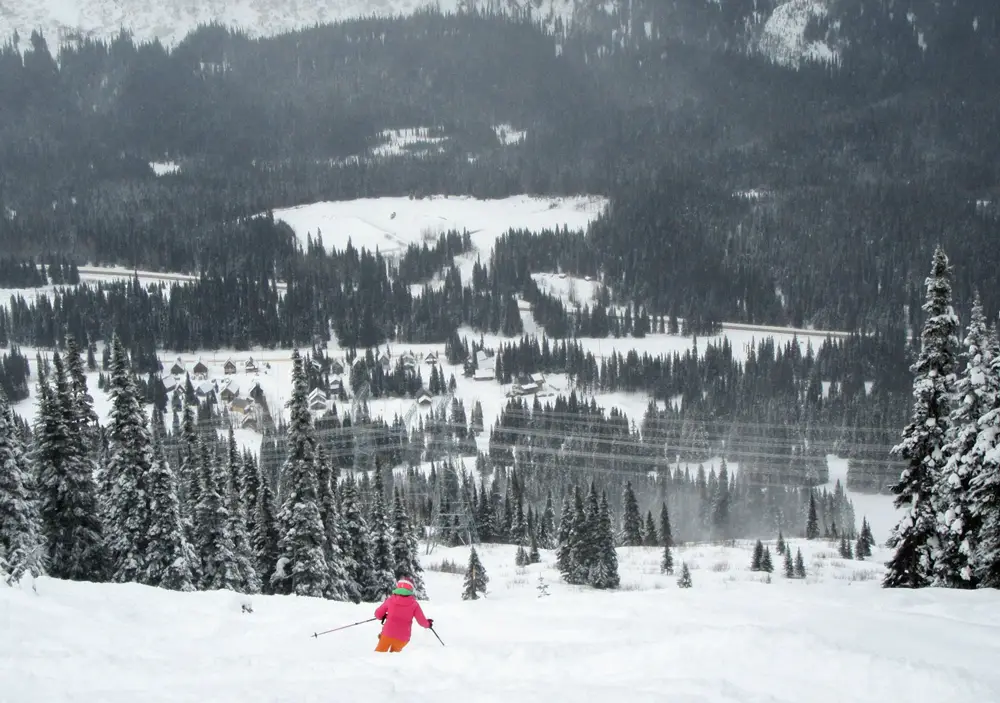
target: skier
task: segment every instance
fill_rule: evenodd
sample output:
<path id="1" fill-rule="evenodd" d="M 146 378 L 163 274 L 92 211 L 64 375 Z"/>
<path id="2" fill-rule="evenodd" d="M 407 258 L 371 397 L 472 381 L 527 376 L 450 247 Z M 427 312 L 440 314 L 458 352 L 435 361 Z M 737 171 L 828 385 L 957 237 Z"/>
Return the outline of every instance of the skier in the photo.
<path id="1" fill-rule="evenodd" d="M 375 618 L 381 620 L 383 627 L 375 652 L 400 652 L 410 641 L 412 620 L 416 619 L 417 623 L 428 629 L 433 626 L 433 620 L 426 618 L 413 592 L 414 587 L 409 579 L 399 579 L 392 594 L 375 610 Z"/>

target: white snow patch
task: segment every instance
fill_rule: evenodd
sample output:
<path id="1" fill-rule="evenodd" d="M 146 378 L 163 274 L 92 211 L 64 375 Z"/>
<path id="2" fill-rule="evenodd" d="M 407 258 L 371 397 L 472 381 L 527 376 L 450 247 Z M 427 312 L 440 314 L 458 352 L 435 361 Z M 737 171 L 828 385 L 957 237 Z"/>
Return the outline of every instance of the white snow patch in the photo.
<path id="1" fill-rule="evenodd" d="M 425 127 L 417 127 L 401 129 L 389 129 L 381 131 L 378 136 L 382 143 L 371 150 L 373 156 L 377 158 L 387 158 L 404 156 L 423 157 L 442 152 L 448 138 L 437 133 L 437 130 Z"/>
<path id="2" fill-rule="evenodd" d="M 157 177 L 177 173 L 180 171 L 180 165 L 173 161 L 169 162 L 150 162 L 149 164 Z"/>
<path id="3" fill-rule="evenodd" d="M 524 130 L 517 130 L 509 124 L 503 123 L 493 127 L 499 141 L 506 146 L 519 144 L 526 138 L 527 132 Z"/>
<path id="4" fill-rule="evenodd" d="M 558 299 L 565 304 L 572 306 L 592 305 L 595 300 L 600 284 L 588 277 L 582 278 L 560 273 L 532 273 L 531 277 L 542 292 Z"/>
<path id="5" fill-rule="evenodd" d="M 759 42 L 759 47 L 763 53 L 779 64 L 793 66 L 797 65 L 805 61 L 836 62 L 839 58 L 837 51 L 823 41 L 806 41 L 805 32 L 809 22 L 814 17 L 821 18 L 829 14 L 826 0 L 789 0 L 775 8 L 770 18 L 765 22 Z"/>
<path id="6" fill-rule="evenodd" d="M 355 248 L 378 249 L 382 254 L 399 255 L 411 244 L 436 240 L 439 235 L 450 230 L 469 231 L 474 251 L 457 259 L 465 281 L 470 280 L 472 268 L 478 256 L 485 265 L 496 238 L 513 228 L 535 232 L 560 227 L 583 231 L 607 207 L 607 198 L 600 196 L 547 197 L 519 195 L 502 199 L 482 200 L 466 196 L 433 196 L 426 198 L 391 197 L 314 203 L 274 211 L 274 218 L 288 223 L 304 245 L 307 235 L 321 235 L 326 249 L 344 250 L 349 240 Z"/>

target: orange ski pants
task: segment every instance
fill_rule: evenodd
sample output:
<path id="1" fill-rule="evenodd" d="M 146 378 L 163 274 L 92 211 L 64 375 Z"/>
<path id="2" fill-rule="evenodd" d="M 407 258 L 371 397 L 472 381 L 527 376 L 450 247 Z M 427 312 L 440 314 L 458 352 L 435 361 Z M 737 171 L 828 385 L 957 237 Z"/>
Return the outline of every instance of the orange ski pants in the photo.
<path id="1" fill-rule="evenodd" d="M 377 652 L 391 652 L 389 653 L 401 652 L 406 646 L 408 642 L 380 635 L 378 643 L 375 650 Z"/>

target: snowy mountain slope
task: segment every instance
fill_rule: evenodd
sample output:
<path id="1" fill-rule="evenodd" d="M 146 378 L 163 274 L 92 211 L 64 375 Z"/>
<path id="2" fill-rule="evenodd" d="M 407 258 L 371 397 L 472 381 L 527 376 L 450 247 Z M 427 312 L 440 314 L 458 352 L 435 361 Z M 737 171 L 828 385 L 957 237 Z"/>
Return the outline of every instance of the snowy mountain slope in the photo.
<path id="1" fill-rule="evenodd" d="M 444 559 L 465 566 L 467 549 L 436 550 L 423 558 L 429 597 L 423 604 L 445 646 L 416 626 L 410 646 L 400 655 L 378 656 L 373 651 L 379 627 L 373 622 L 313 639 L 312 633 L 371 618 L 373 607 L 294 597 L 245 597 L 225 591 L 183 594 L 136 585 L 102 585 L 39 579 L 36 594 L 24 583 L 20 589 L 0 588 L 0 678 L 4 683 L 0 701 L 182 702 L 245 703 L 407 700 L 413 703 L 598 701 L 629 700 L 635 703 L 732 703 L 809 701 L 813 703 L 940 703 L 1000 700 L 1000 674 L 994 664 L 1000 655 L 1000 597 L 995 591 L 883 590 L 878 585 L 884 553 L 867 563 L 830 558 L 826 543 L 792 542 L 806 556 L 807 581 L 790 581 L 775 573 L 769 586 L 748 569 L 750 550 L 695 546 L 676 550 L 674 559 L 690 563 L 694 588 L 679 590 L 673 576 L 659 575 L 657 549 L 619 549 L 624 592 L 598 592 L 559 583 L 552 552 L 543 552 L 541 564 L 515 568 L 513 546 L 483 545 L 478 551 L 491 582 L 485 600 L 461 601 L 462 576 L 437 570 Z M 539 598 L 539 576 L 551 595 Z M 254 612 L 241 612 L 248 600 Z"/>
<path id="2" fill-rule="evenodd" d="M 163 0 L 154 4 L 138 0 L 0 0 L 0 36 L 6 39 L 16 30 L 26 39 L 32 30 L 41 30 L 52 47 L 77 37 L 111 37 L 118 34 L 121 28 L 127 28 L 139 40 L 147 41 L 157 38 L 166 46 L 173 46 L 199 25 L 214 22 L 241 28 L 252 36 L 269 36 L 318 24 L 376 15 L 381 16 L 407 15 L 433 5 L 445 12 L 455 12 L 469 0 Z M 535 15 L 542 18 L 567 17 L 573 12 L 573 0 L 544 0 Z"/>

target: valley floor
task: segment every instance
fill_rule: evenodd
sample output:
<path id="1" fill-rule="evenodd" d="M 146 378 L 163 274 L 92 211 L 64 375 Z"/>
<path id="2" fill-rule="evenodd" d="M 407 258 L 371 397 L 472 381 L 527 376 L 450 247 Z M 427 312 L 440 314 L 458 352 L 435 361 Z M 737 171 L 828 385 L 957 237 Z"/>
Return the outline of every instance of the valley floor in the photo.
<path id="1" fill-rule="evenodd" d="M 371 617 L 372 607 L 293 597 L 246 597 L 224 592 L 180 594 L 132 585 L 77 584 L 44 579 L 17 589 L 0 588 L 0 701 L 203 702 L 276 703 L 404 701 L 408 703 L 606 701 L 693 703 L 857 703 L 980 702 L 1000 700 L 1000 592 L 887 591 L 878 587 L 885 553 L 868 562 L 840 561 L 826 543 L 794 542 L 806 557 L 808 580 L 791 582 L 776 572 L 768 585 L 761 574 L 748 571 L 749 545 L 731 549 L 699 545 L 676 550 L 678 569 L 683 559 L 692 567 L 693 589 L 678 589 L 674 577 L 659 575 L 657 549 L 620 549 L 622 592 L 599 592 L 562 585 L 553 569 L 554 553 L 543 553 L 543 563 L 523 569 L 513 566 L 514 546 L 482 546 L 480 553 L 491 580 L 489 596 L 479 601 L 461 601 L 462 575 L 439 571 L 443 562 L 466 563 L 467 549 L 438 549 L 424 559 L 429 598 L 424 605 L 447 647 L 419 627 L 404 654 L 374 655 L 378 626 L 374 622 L 314 639 L 311 633 Z M 551 595 L 541 598 L 536 588 L 541 575 Z M 253 613 L 241 612 L 244 602 L 252 602 Z"/>

